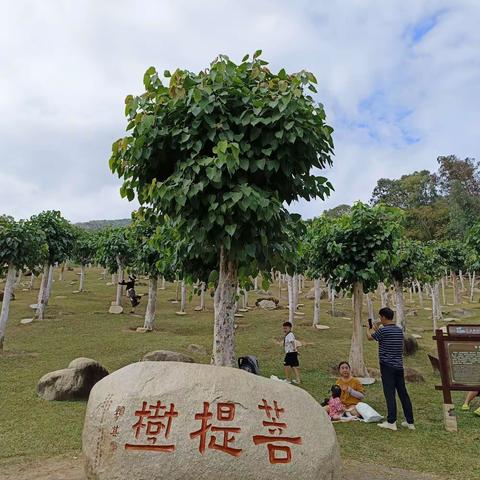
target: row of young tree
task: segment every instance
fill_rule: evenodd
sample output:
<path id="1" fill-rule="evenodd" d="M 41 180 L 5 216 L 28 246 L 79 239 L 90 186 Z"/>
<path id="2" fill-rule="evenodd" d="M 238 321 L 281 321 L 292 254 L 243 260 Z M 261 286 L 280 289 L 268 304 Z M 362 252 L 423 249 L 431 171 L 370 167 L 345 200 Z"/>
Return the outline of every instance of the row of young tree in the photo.
<path id="1" fill-rule="evenodd" d="M 381 204 L 369 206 L 359 202 L 349 209 L 347 213 L 335 218 L 325 214 L 309 223 L 300 249 L 303 253 L 306 270 L 311 277 L 317 279 L 323 278 L 328 286 L 337 290 L 344 289 L 352 292 L 354 315 L 353 331 L 350 354 L 350 361 L 356 376 L 363 376 L 367 374 L 363 356 L 362 305 L 366 293 L 369 316 L 374 316 L 369 295 L 380 287 L 382 305 L 385 305 L 385 285 L 393 287 L 395 293 L 396 317 L 397 324 L 406 330 L 406 323 L 404 291 L 416 289 L 421 294 L 424 287 L 429 289 L 432 300 L 433 328 L 437 328 L 437 323 L 442 317 L 440 294 L 441 287 L 445 303 L 445 276 L 452 278 L 454 296 L 453 303 L 461 303 L 459 278 L 468 272 L 470 280 L 470 297 L 473 301 L 476 270 L 480 268 L 480 223 L 471 228 L 465 240 L 450 240 L 421 242 L 407 238 L 405 234 L 405 215 L 401 210 Z"/>

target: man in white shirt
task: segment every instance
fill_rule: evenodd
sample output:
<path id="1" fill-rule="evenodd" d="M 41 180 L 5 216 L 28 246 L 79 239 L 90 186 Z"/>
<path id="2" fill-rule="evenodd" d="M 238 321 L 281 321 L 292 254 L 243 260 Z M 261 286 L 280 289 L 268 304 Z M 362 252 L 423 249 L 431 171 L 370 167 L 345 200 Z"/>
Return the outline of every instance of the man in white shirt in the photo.
<path id="1" fill-rule="evenodd" d="M 282 324 L 285 335 L 284 342 L 285 353 L 285 357 L 284 361 L 286 381 L 290 383 L 300 384 L 300 378 L 299 365 L 298 354 L 295 337 L 292 331 L 292 325 L 289 321 Z M 292 369 L 295 375 L 295 379 L 292 381 Z"/>

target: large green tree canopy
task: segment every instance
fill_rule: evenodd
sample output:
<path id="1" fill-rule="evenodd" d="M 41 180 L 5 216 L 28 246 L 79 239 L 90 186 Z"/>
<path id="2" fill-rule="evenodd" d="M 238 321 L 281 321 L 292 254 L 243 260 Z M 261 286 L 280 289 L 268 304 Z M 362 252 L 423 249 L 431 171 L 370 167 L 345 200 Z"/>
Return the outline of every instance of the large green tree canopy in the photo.
<path id="1" fill-rule="evenodd" d="M 249 265 L 253 262 L 268 267 L 274 250 L 287 240 L 286 226 L 290 215 L 283 204 L 303 198 L 325 197 L 332 187 L 325 177 L 318 175 L 318 170 L 330 165 L 333 146 L 332 128 L 325 124 L 324 106 L 315 102 L 308 92 L 315 92 L 316 77 L 305 71 L 289 75 L 283 68 L 275 75 L 257 51 L 251 59 L 247 55 L 239 65 L 222 54 L 206 69 L 198 73 L 178 69 L 172 74 L 165 72 L 170 84 L 164 85 L 155 69 L 150 67 L 144 75 L 145 93 L 139 96 L 127 96 L 126 103 L 129 136 L 114 142 L 110 166 L 124 181 L 121 192 L 130 199 L 137 195 L 139 201 L 172 218 L 181 234 L 194 242 L 193 249 L 218 251 L 222 245 L 230 259 L 240 264 Z"/>

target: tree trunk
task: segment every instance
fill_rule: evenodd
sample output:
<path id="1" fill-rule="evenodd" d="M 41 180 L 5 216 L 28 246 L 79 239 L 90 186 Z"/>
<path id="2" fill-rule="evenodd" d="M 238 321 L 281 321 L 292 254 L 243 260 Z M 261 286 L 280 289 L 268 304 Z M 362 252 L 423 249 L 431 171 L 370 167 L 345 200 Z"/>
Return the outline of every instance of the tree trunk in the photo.
<path id="1" fill-rule="evenodd" d="M 433 328 L 435 333 L 437 327 L 437 322 L 442 319 L 442 314 L 440 300 L 439 283 L 437 280 L 432 287 L 432 312 Z"/>
<path id="2" fill-rule="evenodd" d="M 83 264 L 81 264 L 80 269 L 80 275 L 79 288 L 79 292 L 83 292 L 84 291 L 84 287 L 85 269 L 85 265 Z"/>
<path id="3" fill-rule="evenodd" d="M 314 293 L 315 291 L 314 307 L 313 326 L 318 325 L 320 322 L 320 306 L 321 292 L 320 279 L 314 279 Z"/>
<path id="4" fill-rule="evenodd" d="M 64 276 L 65 264 L 67 262 L 62 262 L 62 263 L 59 276 L 59 281 L 63 281 L 64 280 Z"/>
<path id="5" fill-rule="evenodd" d="M 106 279 L 107 269 L 104 269 L 101 275 L 102 275 L 102 280 L 105 280 Z"/>
<path id="6" fill-rule="evenodd" d="M 461 286 L 461 292 L 463 293 L 465 290 L 464 279 L 462 271 L 460 269 L 459 274 L 459 275 Z"/>
<path id="7" fill-rule="evenodd" d="M 461 302 L 460 294 L 459 289 L 458 281 L 457 280 L 457 276 L 455 272 L 452 272 L 453 293 L 454 299 L 454 304 L 460 304 Z"/>
<path id="8" fill-rule="evenodd" d="M 445 286 L 445 279 L 442 275 L 441 282 L 442 294 L 443 304 L 446 305 L 446 301 Z"/>
<path id="9" fill-rule="evenodd" d="M 161 285 L 160 289 L 163 290 L 167 289 L 166 288 L 166 281 L 164 276 L 162 276 Z"/>
<path id="10" fill-rule="evenodd" d="M 297 278 L 298 276 L 298 290 L 297 288 L 298 295 L 303 293 L 302 288 L 302 275 L 298 275 Z M 297 299 L 298 301 L 298 296 Z"/>
<path id="11" fill-rule="evenodd" d="M 206 286 L 205 282 L 201 282 L 200 285 L 200 310 L 203 311 L 205 310 L 205 294 Z"/>
<path id="12" fill-rule="evenodd" d="M 11 298 L 14 288 L 16 272 L 16 268 L 13 264 L 9 264 L 6 279 L 4 290 L 4 294 L 0 316 L 0 351 L 2 351 L 3 347 L 6 329 L 8 318 Z"/>
<path id="13" fill-rule="evenodd" d="M 381 302 L 381 308 L 389 307 L 388 306 L 388 298 L 387 296 L 385 284 L 382 282 L 379 283 L 379 287 Z"/>
<path id="14" fill-rule="evenodd" d="M 352 374 L 357 377 L 366 377 L 368 374 L 364 361 L 363 346 L 363 331 L 361 315 L 362 315 L 363 291 L 363 283 L 360 281 L 356 281 L 353 286 L 354 309 L 353 333 L 349 358 L 349 362 L 352 368 Z"/>
<path id="15" fill-rule="evenodd" d="M 372 319 L 373 322 L 375 319 L 374 305 L 373 304 L 370 293 L 368 293 L 367 296 L 367 302 L 368 318 Z"/>
<path id="16" fill-rule="evenodd" d="M 237 267 L 235 263 L 229 260 L 222 245 L 220 251 L 218 284 L 214 297 L 214 328 L 213 351 L 213 364 L 219 366 L 229 366 L 234 367 L 236 363 L 235 346 L 235 315 L 236 292 L 238 280 L 237 275 Z"/>
<path id="17" fill-rule="evenodd" d="M 18 276 L 15 282 L 14 288 L 15 288 L 19 287 L 22 279 L 23 273 L 21 269 L 18 274 Z"/>
<path id="18" fill-rule="evenodd" d="M 41 282 L 37 299 L 37 305 L 36 316 L 39 320 L 43 320 L 44 316 L 45 305 L 44 300 L 45 296 L 45 292 L 47 288 L 48 279 L 49 265 L 45 264 L 41 279 Z"/>
<path id="19" fill-rule="evenodd" d="M 30 280 L 29 289 L 30 290 L 32 290 L 34 288 L 35 274 L 32 272 Z"/>
<path id="20" fill-rule="evenodd" d="M 295 312 L 294 308 L 293 287 L 293 278 L 288 273 L 287 276 L 287 286 L 288 292 L 289 314 L 289 321 L 293 326 L 294 320 L 294 312 Z"/>
<path id="21" fill-rule="evenodd" d="M 394 280 L 395 293 L 396 297 L 396 323 L 405 333 L 406 329 L 405 310 L 404 303 L 403 286 L 402 282 L 398 281 L 399 280 Z"/>
<path id="22" fill-rule="evenodd" d="M 111 277 L 111 282 L 114 286 L 117 283 L 116 278 L 116 274 L 112 274 Z"/>
<path id="23" fill-rule="evenodd" d="M 155 276 L 151 276 L 149 280 L 148 302 L 147 303 L 144 322 L 144 328 L 150 331 L 153 330 L 155 318 L 156 309 L 157 287 L 158 278 Z"/>
<path id="24" fill-rule="evenodd" d="M 474 300 L 475 279 L 476 274 L 474 270 L 472 276 L 471 274 L 470 291 L 470 302 L 473 302 Z"/>
<path id="25" fill-rule="evenodd" d="M 119 283 L 124 281 L 124 275 L 123 266 L 120 261 L 121 260 L 117 258 L 118 271 L 117 276 L 116 294 L 115 305 L 118 306 L 122 306 L 122 300 L 123 286 Z"/>
<path id="26" fill-rule="evenodd" d="M 178 303 L 179 299 L 180 282 L 179 281 L 178 276 L 175 281 L 176 283 L 176 291 L 175 302 Z"/>
<path id="27" fill-rule="evenodd" d="M 332 285 L 331 290 L 331 314 L 333 318 L 335 315 L 335 299 L 336 291 L 334 287 Z"/>
<path id="28" fill-rule="evenodd" d="M 244 309 L 248 309 L 249 306 L 248 305 L 249 300 L 248 297 L 248 291 L 245 287 L 244 292 L 243 298 L 244 304 Z"/>
<path id="29" fill-rule="evenodd" d="M 292 286 L 293 302 L 294 314 L 297 310 L 298 302 L 298 274 L 294 274 L 292 281 Z"/>
<path id="30" fill-rule="evenodd" d="M 423 293 L 422 288 L 418 280 L 416 282 L 418 292 L 420 308 L 424 306 L 423 299 Z"/>
<path id="31" fill-rule="evenodd" d="M 258 273 L 254 280 L 254 290 L 257 291 L 258 291 Z"/>
<path id="32" fill-rule="evenodd" d="M 48 276 L 47 287 L 45 293 L 45 306 L 47 306 L 50 298 L 52 288 L 53 278 L 53 273 L 54 269 L 53 265 L 50 265 L 49 268 L 48 272 Z"/>
<path id="33" fill-rule="evenodd" d="M 181 297 L 180 310 L 181 312 L 185 312 L 186 310 L 186 287 L 185 280 L 182 280 L 181 283 Z"/>

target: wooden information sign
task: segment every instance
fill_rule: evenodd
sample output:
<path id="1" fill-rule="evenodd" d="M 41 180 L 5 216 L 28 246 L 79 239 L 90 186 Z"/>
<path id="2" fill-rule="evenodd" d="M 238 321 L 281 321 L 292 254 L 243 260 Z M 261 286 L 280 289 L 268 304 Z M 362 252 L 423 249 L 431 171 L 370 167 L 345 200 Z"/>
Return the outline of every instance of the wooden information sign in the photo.
<path id="1" fill-rule="evenodd" d="M 443 410 L 445 427 L 447 431 L 458 431 L 457 423 L 451 395 L 451 391 L 480 391 L 480 325 L 448 325 L 446 334 L 440 329 L 436 330 L 434 338 L 437 344 L 442 385 L 434 387 L 438 390 L 442 390 L 444 401 Z"/>

